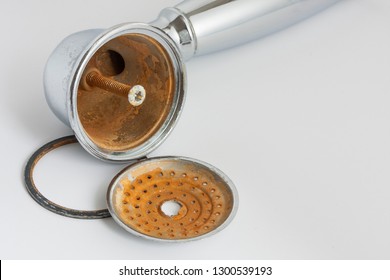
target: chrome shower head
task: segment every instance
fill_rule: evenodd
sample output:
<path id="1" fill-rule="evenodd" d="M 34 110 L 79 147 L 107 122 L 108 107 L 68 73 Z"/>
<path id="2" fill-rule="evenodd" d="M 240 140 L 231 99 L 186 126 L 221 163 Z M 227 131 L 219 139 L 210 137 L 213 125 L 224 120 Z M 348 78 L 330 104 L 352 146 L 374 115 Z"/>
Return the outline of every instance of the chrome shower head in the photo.
<path id="1" fill-rule="evenodd" d="M 145 156 L 160 145 L 172 130 L 178 119 L 184 103 L 186 88 L 186 78 L 184 61 L 196 56 L 241 44 L 268 34 L 290 25 L 307 17 L 338 1 L 334 0 L 207 0 L 203 1 L 187 0 L 172 8 L 167 8 L 163 10 L 157 20 L 149 24 L 137 23 L 128 23 L 119 25 L 107 30 L 96 29 L 83 31 L 69 36 L 55 49 L 47 63 L 44 81 L 46 98 L 53 112 L 66 124 L 71 126 L 82 146 L 91 154 L 100 159 L 112 161 L 128 161 Z"/>

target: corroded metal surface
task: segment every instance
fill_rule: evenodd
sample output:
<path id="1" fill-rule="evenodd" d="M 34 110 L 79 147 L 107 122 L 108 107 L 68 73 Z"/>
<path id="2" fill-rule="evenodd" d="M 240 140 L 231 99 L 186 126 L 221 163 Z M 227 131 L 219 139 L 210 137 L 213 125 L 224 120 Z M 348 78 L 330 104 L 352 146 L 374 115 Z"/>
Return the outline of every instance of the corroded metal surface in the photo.
<path id="1" fill-rule="evenodd" d="M 117 37 L 103 45 L 93 56 L 88 63 L 78 89 L 77 108 L 79 119 L 85 131 L 94 144 L 107 151 L 126 151 L 144 143 L 154 135 L 166 121 L 171 110 L 176 89 L 175 76 L 171 59 L 166 50 L 154 39 L 146 35 L 134 33 Z M 135 107 L 130 104 L 128 98 L 128 88 L 117 85 L 142 85 L 147 93 L 147 97 L 140 106 Z M 87 82 L 94 70 L 110 80 L 109 86 L 118 90 L 113 91 L 91 86 Z M 123 92 L 122 95 L 115 92 Z"/>
<path id="2" fill-rule="evenodd" d="M 41 158 L 51 151 L 55 149 L 65 145 L 74 143 L 78 143 L 76 138 L 72 135 L 57 139 L 46 144 L 37 150 L 29 159 L 25 168 L 24 175 L 25 183 L 27 190 L 33 199 L 40 205 L 46 209 L 63 216 L 80 219 L 97 219 L 106 218 L 111 216 L 107 209 L 93 211 L 77 210 L 65 207 L 57 204 L 51 201 L 41 194 L 34 182 L 33 177 L 34 168 Z"/>
<path id="3" fill-rule="evenodd" d="M 180 158 L 163 157 L 161 158 L 145 160 L 130 166 L 120 173 L 112 182 L 108 194 L 108 201 L 109 209 L 115 220 L 127 230 L 138 235 L 154 239 L 167 240 L 187 240 L 204 237 L 223 228 L 223 224 L 233 217 L 237 208 L 237 197 L 234 186 L 229 179 L 214 167 L 190 159 Z M 161 208 L 167 202 L 179 204 L 179 210 L 173 215 L 169 215 Z"/>

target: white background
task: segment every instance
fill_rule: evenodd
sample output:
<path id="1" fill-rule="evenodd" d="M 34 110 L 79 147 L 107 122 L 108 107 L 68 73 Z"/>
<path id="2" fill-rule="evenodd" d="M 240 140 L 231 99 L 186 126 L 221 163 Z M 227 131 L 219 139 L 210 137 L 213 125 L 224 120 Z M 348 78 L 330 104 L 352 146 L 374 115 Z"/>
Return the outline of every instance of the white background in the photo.
<path id="1" fill-rule="evenodd" d="M 390 259 L 390 247 L 390 2 L 386 0 L 345 0 L 324 12 L 284 31 L 246 45 L 215 54 L 197 58 L 187 63 L 188 81 L 187 101 L 181 118 L 171 137 L 152 155 L 177 155 L 193 157 L 213 164 L 228 174 L 237 186 L 240 197 L 239 211 L 232 224 L 219 234 L 201 241 L 176 244 L 157 243 L 134 237 L 116 225 L 112 219 L 89 221 L 69 219 L 44 210 L 30 198 L 24 187 L 22 176 L 23 166 L 33 151 L 50 140 L 73 133 L 57 119 L 46 104 L 43 92 L 42 77 L 45 63 L 51 52 L 64 37 L 79 30 L 109 26 L 128 21 L 148 22 L 154 19 L 162 8 L 180 2 L 151 0 L 25 1 L 2 1 L 0 13 L 1 42 L 0 85 L 1 158 L 0 211 L 0 259 L 274 259 Z M 47 197 L 58 203 L 75 208 L 96 209 L 105 207 L 105 193 L 111 178 L 124 166 L 99 162 L 75 144 L 48 154 L 36 168 L 36 183 Z"/>

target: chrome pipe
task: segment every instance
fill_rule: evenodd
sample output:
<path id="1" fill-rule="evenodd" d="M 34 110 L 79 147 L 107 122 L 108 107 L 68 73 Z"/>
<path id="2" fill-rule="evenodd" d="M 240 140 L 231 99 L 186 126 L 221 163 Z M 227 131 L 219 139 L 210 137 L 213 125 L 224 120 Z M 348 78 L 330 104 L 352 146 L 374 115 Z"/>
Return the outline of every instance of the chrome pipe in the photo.
<path id="1" fill-rule="evenodd" d="M 214 52 L 239 45 L 263 37 L 292 25 L 319 12 L 341 0 L 186 0 L 174 7 L 164 9 L 157 20 L 151 23 L 151 25 L 158 27 L 168 34 L 176 43 L 186 61 L 195 56 L 202 55 Z"/>

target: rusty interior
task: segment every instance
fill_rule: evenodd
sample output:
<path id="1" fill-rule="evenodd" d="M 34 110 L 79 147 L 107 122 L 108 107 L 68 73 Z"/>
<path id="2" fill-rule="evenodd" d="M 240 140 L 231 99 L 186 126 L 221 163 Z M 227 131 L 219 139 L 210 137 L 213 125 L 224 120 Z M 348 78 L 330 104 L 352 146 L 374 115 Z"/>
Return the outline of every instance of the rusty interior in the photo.
<path id="1" fill-rule="evenodd" d="M 230 216 L 233 206 L 233 196 L 230 188 L 225 181 L 205 167 L 195 164 L 173 164 L 167 160 L 159 163 L 140 167 L 120 179 L 120 186 L 115 189 L 113 197 L 113 203 L 115 211 L 120 219 L 129 227 L 138 232 L 155 238 L 175 240 L 192 238 L 209 233 L 221 225 Z M 161 208 L 165 201 L 173 201 L 179 203 L 181 207 L 176 216 L 167 216 Z"/>
<path id="2" fill-rule="evenodd" d="M 175 82 L 173 66 L 169 55 L 161 44 L 151 37 L 141 34 L 128 34 L 113 39 L 101 47 L 90 60 L 84 71 L 78 90 L 77 103 L 77 109 L 79 118 L 84 130 L 93 143 L 99 147 L 111 151 L 124 151 L 137 147 L 152 137 L 162 126 L 166 120 L 172 106 L 175 92 Z M 126 94 L 120 95 L 97 87 L 89 86 L 84 79 L 88 73 L 96 70 L 103 76 L 127 85 L 142 85 L 146 91 L 146 98 L 143 104 L 137 108 L 130 105 Z"/>

